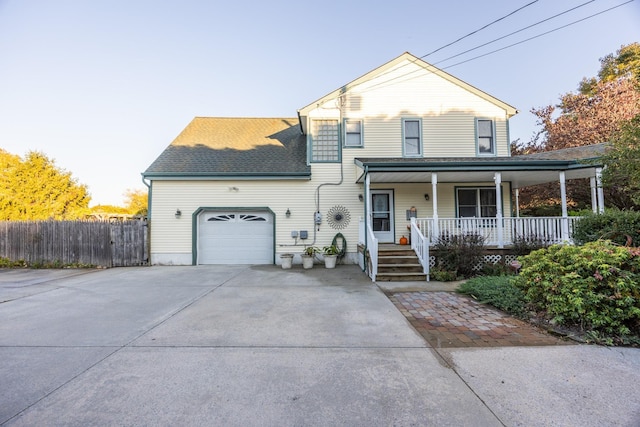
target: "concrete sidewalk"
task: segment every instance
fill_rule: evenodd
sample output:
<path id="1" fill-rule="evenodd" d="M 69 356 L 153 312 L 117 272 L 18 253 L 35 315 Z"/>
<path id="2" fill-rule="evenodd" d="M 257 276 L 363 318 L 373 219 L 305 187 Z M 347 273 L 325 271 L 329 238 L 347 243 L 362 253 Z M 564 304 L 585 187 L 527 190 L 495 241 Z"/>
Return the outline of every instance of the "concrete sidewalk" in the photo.
<path id="1" fill-rule="evenodd" d="M 639 425 L 640 403 L 636 389 L 640 378 L 640 351 L 581 346 L 480 349 L 432 349 L 380 289 L 354 266 L 340 266 L 333 271 L 322 268 L 282 270 L 275 266 L 201 266 L 197 267 L 149 267 L 60 272 L 0 270 L 0 329 L 0 424 L 13 426 L 52 425 L 359 425 L 456 425 L 480 426 L 519 425 Z"/>

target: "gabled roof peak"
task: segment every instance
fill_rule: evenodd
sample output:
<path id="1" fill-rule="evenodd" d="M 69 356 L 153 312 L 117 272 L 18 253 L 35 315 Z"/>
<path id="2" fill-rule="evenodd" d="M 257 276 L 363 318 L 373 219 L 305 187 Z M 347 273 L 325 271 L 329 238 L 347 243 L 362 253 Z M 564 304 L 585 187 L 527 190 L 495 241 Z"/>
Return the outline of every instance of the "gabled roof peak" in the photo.
<path id="1" fill-rule="evenodd" d="M 341 87 L 298 110 L 298 116 L 306 116 L 306 114 L 320 104 L 338 97 L 348 91 L 362 84 L 388 72 L 404 62 L 416 64 L 433 73 L 447 80 L 504 109 L 509 117 L 518 114 L 516 108 L 463 81 L 452 75 L 434 66 L 409 52 L 404 53 Z"/>

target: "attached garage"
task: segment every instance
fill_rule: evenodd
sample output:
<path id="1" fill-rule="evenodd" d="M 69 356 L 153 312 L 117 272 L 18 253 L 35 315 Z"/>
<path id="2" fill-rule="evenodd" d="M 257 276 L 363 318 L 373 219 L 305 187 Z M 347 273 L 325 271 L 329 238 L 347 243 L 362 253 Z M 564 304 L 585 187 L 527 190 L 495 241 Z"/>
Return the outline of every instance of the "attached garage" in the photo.
<path id="1" fill-rule="evenodd" d="M 230 211 L 204 210 L 198 215 L 197 244 L 197 264 L 274 264 L 274 217 L 272 212 L 247 210 Z"/>

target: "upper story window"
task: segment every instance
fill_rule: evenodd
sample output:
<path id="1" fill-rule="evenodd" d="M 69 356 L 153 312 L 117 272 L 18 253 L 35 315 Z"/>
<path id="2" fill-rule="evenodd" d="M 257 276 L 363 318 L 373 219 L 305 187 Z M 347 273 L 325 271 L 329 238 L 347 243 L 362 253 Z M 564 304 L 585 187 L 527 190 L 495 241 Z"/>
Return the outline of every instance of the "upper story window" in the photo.
<path id="1" fill-rule="evenodd" d="M 422 150 L 421 119 L 402 119 L 403 127 L 403 152 L 404 156 L 422 156 Z"/>
<path id="2" fill-rule="evenodd" d="M 325 120 L 311 120 L 311 162 L 340 162 L 339 129 L 338 120 L 330 119 Z"/>
<path id="3" fill-rule="evenodd" d="M 496 155 L 496 150 L 494 125 L 492 120 L 484 119 L 477 119 L 476 123 L 477 131 L 477 139 L 478 155 Z"/>
<path id="4" fill-rule="evenodd" d="M 457 213 L 459 218 L 467 218 L 471 217 L 482 218 L 491 218 L 496 216 L 497 212 L 496 192 L 495 188 L 457 188 Z"/>
<path id="5" fill-rule="evenodd" d="M 345 119 L 344 122 L 345 135 L 344 138 L 344 147 L 363 147 L 363 129 L 362 120 Z"/>

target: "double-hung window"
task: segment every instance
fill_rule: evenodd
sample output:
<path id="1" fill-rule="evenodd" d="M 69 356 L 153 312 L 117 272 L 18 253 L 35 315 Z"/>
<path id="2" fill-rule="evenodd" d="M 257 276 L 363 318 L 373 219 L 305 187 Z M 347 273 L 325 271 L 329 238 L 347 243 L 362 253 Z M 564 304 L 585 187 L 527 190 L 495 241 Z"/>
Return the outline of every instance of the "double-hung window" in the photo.
<path id="1" fill-rule="evenodd" d="M 457 216 L 460 218 L 468 218 L 472 217 L 481 218 L 492 218 L 496 216 L 497 212 L 496 192 L 495 188 L 457 188 Z"/>
<path id="2" fill-rule="evenodd" d="M 344 121 L 344 147 L 363 147 L 363 129 L 362 120 L 346 119 Z"/>
<path id="3" fill-rule="evenodd" d="M 338 120 L 332 119 L 324 119 L 320 120 L 311 120 L 311 162 L 340 162 L 339 130 L 339 125 Z"/>
<path id="4" fill-rule="evenodd" d="M 411 119 L 407 118 L 402 120 L 403 130 L 403 153 L 405 157 L 413 157 L 422 155 L 422 144 L 421 121 L 420 119 Z"/>
<path id="5" fill-rule="evenodd" d="M 496 153 L 495 135 L 494 126 L 493 120 L 485 119 L 477 119 L 476 123 L 477 135 L 477 139 L 478 155 L 495 155 Z"/>

